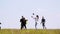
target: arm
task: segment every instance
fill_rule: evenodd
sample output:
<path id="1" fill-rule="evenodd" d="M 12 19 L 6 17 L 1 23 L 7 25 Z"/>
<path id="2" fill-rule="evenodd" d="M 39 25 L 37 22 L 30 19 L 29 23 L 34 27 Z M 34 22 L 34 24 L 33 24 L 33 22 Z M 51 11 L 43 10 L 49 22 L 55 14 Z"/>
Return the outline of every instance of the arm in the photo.
<path id="1" fill-rule="evenodd" d="M 41 22 L 40 25 L 42 23 L 42 19 L 41 18 Z"/>
<path id="2" fill-rule="evenodd" d="M 21 18 L 20 21 L 21 23 Z"/>
<path id="3" fill-rule="evenodd" d="M 34 19 L 37 19 L 32 16 L 31 17 Z"/>

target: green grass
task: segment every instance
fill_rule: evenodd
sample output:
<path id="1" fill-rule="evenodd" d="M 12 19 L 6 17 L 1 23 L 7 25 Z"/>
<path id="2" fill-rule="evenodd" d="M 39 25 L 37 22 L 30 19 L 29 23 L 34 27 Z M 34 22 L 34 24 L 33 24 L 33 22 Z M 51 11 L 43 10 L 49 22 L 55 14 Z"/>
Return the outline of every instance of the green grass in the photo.
<path id="1" fill-rule="evenodd" d="M 14 29 L 1 29 L 0 32 L 0 34 L 60 34 L 60 29 L 37 29 L 39 30 L 31 29 L 24 30 Z"/>

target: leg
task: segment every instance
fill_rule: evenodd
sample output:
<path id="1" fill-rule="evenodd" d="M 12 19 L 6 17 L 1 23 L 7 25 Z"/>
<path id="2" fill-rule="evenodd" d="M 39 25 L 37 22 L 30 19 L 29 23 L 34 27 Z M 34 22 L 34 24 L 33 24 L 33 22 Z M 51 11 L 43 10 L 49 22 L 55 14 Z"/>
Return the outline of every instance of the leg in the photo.
<path id="1" fill-rule="evenodd" d="M 26 30 L 26 24 L 24 25 L 25 27 Z"/>
<path id="2" fill-rule="evenodd" d="M 21 24 L 21 31 L 23 27 L 23 24 Z"/>
<path id="3" fill-rule="evenodd" d="M 44 25 L 43 28 L 44 30 Z"/>
<path id="4" fill-rule="evenodd" d="M 45 30 L 46 28 L 46 26 L 44 25 Z"/>
<path id="5" fill-rule="evenodd" d="M 0 29 L 1 31 L 1 26 Z"/>
<path id="6" fill-rule="evenodd" d="M 24 28 L 26 29 L 26 24 L 24 24 Z"/>
<path id="7" fill-rule="evenodd" d="M 37 22 L 35 22 L 35 27 L 37 30 Z"/>
<path id="8" fill-rule="evenodd" d="M 46 29 L 45 24 L 44 22 L 43 25 L 43 29 Z"/>
<path id="9" fill-rule="evenodd" d="M 42 24 L 43 28 L 43 30 L 45 26 L 43 22 Z"/>

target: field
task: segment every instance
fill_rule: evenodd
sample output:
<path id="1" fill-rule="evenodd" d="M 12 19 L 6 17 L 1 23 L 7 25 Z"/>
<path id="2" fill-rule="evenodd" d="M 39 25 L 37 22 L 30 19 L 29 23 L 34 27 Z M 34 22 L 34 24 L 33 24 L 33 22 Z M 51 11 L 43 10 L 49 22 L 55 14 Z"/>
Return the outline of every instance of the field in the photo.
<path id="1" fill-rule="evenodd" d="M 60 34 L 60 29 L 36 29 L 38 30 L 32 29 L 26 29 L 28 30 L 24 29 L 22 30 L 16 29 L 1 29 L 0 32 L 0 34 Z"/>

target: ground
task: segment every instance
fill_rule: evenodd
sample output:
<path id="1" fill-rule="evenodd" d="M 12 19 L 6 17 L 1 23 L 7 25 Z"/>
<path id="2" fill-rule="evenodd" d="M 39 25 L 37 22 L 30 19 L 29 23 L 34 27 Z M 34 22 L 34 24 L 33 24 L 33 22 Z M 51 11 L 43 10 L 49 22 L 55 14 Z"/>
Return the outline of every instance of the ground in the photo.
<path id="1" fill-rule="evenodd" d="M 16 29 L 1 29 L 0 32 L 0 34 L 60 34 L 60 29 L 36 29 L 38 30 L 34 29 L 22 29 L 24 30 Z"/>

